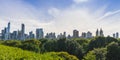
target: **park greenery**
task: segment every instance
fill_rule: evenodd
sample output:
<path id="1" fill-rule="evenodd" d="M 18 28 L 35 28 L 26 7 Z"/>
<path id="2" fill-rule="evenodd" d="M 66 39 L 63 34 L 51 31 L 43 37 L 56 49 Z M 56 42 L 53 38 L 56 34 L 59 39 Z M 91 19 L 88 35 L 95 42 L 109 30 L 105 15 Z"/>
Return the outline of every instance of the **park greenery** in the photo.
<path id="1" fill-rule="evenodd" d="M 119 60 L 120 58 L 120 39 L 116 39 L 108 36 L 109 37 L 96 37 L 88 39 L 80 38 L 75 38 L 69 39 L 65 38 L 59 39 L 41 39 L 37 40 L 35 39 L 20 41 L 22 40 L 0 40 L 0 54 L 1 54 L 0 56 L 1 60 L 7 60 L 5 59 L 14 60 L 26 60 L 24 59 L 28 60 L 32 59 L 33 60 Z"/>

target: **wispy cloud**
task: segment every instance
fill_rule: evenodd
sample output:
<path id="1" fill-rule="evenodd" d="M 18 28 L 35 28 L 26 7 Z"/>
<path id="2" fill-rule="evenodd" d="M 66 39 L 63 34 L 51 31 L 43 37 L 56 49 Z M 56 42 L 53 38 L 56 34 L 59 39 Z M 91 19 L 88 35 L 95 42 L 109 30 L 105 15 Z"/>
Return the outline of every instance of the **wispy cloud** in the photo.
<path id="1" fill-rule="evenodd" d="M 113 15 L 120 13 L 120 10 L 115 11 L 109 12 L 108 12 L 103 15 L 103 16 L 98 19 L 99 20 L 101 20 Z"/>
<path id="2" fill-rule="evenodd" d="M 73 0 L 74 2 L 78 4 L 79 3 L 86 2 L 90 0 Z"/>

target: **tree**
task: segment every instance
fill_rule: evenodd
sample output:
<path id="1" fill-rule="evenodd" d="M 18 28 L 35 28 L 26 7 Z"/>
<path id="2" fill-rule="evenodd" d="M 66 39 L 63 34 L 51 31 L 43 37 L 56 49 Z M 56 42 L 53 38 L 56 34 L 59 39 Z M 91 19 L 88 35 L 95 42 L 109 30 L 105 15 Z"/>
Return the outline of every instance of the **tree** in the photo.
<path id="1" fill-rule="evenodd" d="M 77 42 L 73 40 L 60 39 L 58 40 L 51 40 L 46 42 L 42 47 L 42 51 L 45 52 L 52 52 L 50 51 L 61 52 L 61 51 L 68 52 L 70 54 L 75 55 L 79 58 L 82 58 L 83 55 L 81 46 L 80 46 L 78 42 L 77 44 Z"/>
<path id="2" fill-rule="evenodd" d="M 25 40 L 27 41 L 23 41 L 21 46 L 19 47 L 26 50 L 28 50 L 38 52 L 40 52 L 40 48 L 41 42 L 37 40 Z"/>
<path id="3" fill-rule="evenodd" d="M 87 39 L 80 38 L 78 39 L 79 38 L 75 39 L 76 42 L 80 44 L 82 49 L 85 54 L 88 48 L 89 42 L 91 40 Z"/>
<path id="4" fill-rule="evenodd" d="M 85 55 L 83 60 L 106 60 L 106 54 L 107 52 L 106 48 L 96 48 L 98 49 L 93 49 L 95 50 L 90 51 Z"/>
<path id="5" fill-rule="evenodd" d="M 86 56 L 84 56 L 82 60 L 96 60 L 96 56 L 93 51 L 89 51 L 91 52 L 88 52 Z"/>
<path id="6" fill-rule="evenodd" d="M 105 60 L 119 60 L 120 58 L 120 46 L 117 44 L 119 43 L 113 42 L 111 43 L 107 46 L 107 57 L 106 55 L 107 59 Z"/>
<path id="7" fill-rule="evenodd" d="M 46 42 L 45 42 L 42 47 L 41 50 L 42 53 L 45 52 L 55 51 L 56 52 L 58 48 L 57 43 L 57 41 L 55 40 L 50 40 Z"/>
<path id="8" fill-rule="evenodd" d="M 110 37 L 97 37 L 93 39 L 92 39 L 89 44 L 88 49 L 88 51 L 93 50 L 95 48 L 99 48 L 106 47 L 109 43 L 113 42 L 117 42 L 118 40 L 114 38 Z"/>

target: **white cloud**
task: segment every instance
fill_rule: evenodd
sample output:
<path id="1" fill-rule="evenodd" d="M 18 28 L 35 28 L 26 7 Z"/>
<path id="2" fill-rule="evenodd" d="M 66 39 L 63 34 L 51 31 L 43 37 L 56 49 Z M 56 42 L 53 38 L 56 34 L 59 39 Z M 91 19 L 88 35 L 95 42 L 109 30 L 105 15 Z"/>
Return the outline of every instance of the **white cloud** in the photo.
<path id="1" fill-rule="evenodd" d="M 21 23 L 25 23 L 26 27 L 26 31 L 27 33 L 32 30 L 35 31 L 36 28 L 49 27 L 50 24 L 51 26 L 52 21 L 45 20 L 46 17 L 44 13 L 42 13 L 42 12 L 38 7 L 38 9 L 31 5 L 24 2 L 22 1 L 24 0 L 11 0 L 3 1 L 5 0 L 0 0 L 0 16 L 1 20 L 0 18 L 0 24 L 4 24 L 2 25 L 0 25 L 0 29 L 3 29 L 6 25 L 7 27 L 7 24 L 10 20 L 11 24 L 11 31 L 12 29 L 11 33 L 14 29 L 15 30 L 21 29 Z"/>
<path id="2" fill-rule="evenodd" d="M 51 16 L 55 17 L 60 14 L 60 11 L 56 8 L 52 8 L 48 10 L 48 14 L 53 15 Z"/>
<path id="3" fill-rule="evenodd" d="M 106 6 L 102 7 L 96 10 L 97 11 L 92 11 L 92 13 L 89 9 L 83 8 L 70 8 L 63 10 L 57 9 L 57 8 L 55 9 L 59 11 L 59 14 L 56 15 L 54 12 L 53 16 L 55 16 L 53 20 L 55 21 L 53 30 L 56 30 L 57 33 L 61 32 L 66 31 L 71 34 L 72 34 L 72 30 L 75 29 L 77 29 L 81 32 L 79 33 L 84 32 L 90 31 L 94 34 L 92 35 L 95 35 L 95 32 L 97 28 L 103 28 L 105 35 L 107 35 L 120 30 L 118 27 L 120 23 L 118 23 L 111 24 L 111 22 L 113 23 L 113 21 L 120 21 L 120 19 L 118 19 L 120 15 L 113 15 L 115 14 L 119 12 L 120 11 L 116 11 L 107 15 L 107 16 L 111 16 L 108 18 L 103 19 L 105 20 L 99 20 L 99 17 L 103 17 L 105 12 Z M 115 28 L 117 30 L 114 30 Z M 112 29 L 113 27 L 114 29 Z"/>
<path id="4" fill-rule="evenodd" d="M 96 30 L 99 26 L 98 22 L 97 24 L 96 16 L 94 16 L 88 11 L 90 10 L 83 9 L 79 9 L 75 8 L 77 9 L 67 8 L 69 9 L 63 10 L 56 9 L 60 11 L 59 13 L 61 13 L 59 15 L 55 15 L 56 17 L 55 16 L 53 20 L 56 22 L 54 24 L 56 28 L 53 29 L 57 30 L 55 31 L 59 33 L 60 32 L 66 31 L 71 34 L 73 29 L 77 29 L 82 32 L 83 31 L 93 30 L 92 31 L 93 33 L 94 29 L 93 31 L 94 28 Z"/>
<path id="5" fill-rule="evenodd" d="M 33 6 L 25 3 L 21 0 L 13 0 L 7 1 L 7 2 L 3 0 L 3 1 L 0 0 L 0 24 L 4 24 L 2 25 L 0 25 L 0 29 L 3 29 L 7 24 L 7 22 L 11 21 L 12 32 L 14 30 L 20 29 L 21 27 L 21 23 L 25 23 L 26 27 L 26 32 L 28 32 L 32 30 L 35 31 L 36 28 L 44 28 L 44 31 L 47 32 L 56 32 L 57 34 L 61 32 L 66 31 L 68 33 L 72 34 L 72 30 L 75 29 L 77 29 L 81 32 L 79 33 L 83 32 L 90 31 L 94 34 L 97 28 L 103 28 L 105 32 L 105 34 L 110 34 L 110 32 L 119 31 L 120 31 L 119 27 L 120 25 L 120 19 L 118 19 L 120 15 L 120 14 L 116 14 L 120 11 L 119 10 L 114 12 L 104 14 L 105 12 L 106 6 L 100 7 L 97 10 L 93 11 L 89 11 L 91 10 L 86 7 L 87 8 L 78 8 L 76 5 L 72 6 L 72 3 L 70 7 L 63 9 L 59 9 L 55 7 L 48 9 L 48 11 L 42 11 L 38 8 L 36 8 Z M 87 0 L 76 0 L 76 3 L 85 2 L 89 1 Z M 54 18 L 50 19 L 49 19 L 47 15 L 44 14 L 44 12 L 50 13 L 48 14 Z M 117 23 L 114 21 L 118 21 Z M 109 16 L 111 17 L 106 17 Z M 48 19 L 50 20 L 45 20 Z M 100 20 L 101 19 L 103 20 Z"/>
<path id="6" fill-rule="evenodd" d="M 88 0 L 72 0 L 76 3 L 80 3 L 90 1 Z"/>

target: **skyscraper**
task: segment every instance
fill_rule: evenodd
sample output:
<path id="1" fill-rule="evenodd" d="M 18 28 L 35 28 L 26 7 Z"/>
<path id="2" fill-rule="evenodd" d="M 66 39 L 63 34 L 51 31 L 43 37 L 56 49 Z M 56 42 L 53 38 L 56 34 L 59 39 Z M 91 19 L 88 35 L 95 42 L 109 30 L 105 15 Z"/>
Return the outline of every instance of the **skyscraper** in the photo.
<path id="1" fill-rule="evenodd" d="M 116 38 L 119 38 L 119 34 L 120 33 L 116 32 Z"/>
<path id="2" fill-rule="evenodd" d="M 86 35 L 86 38 L 92 38 L 92 34 L 89 30 Z"/>
<path id="3" fill-rule="evenodd" d="M 7 32 L 8 36 L 8 40 L 12 39 L 10 37 L 10 23 L 9 21 L 7 29 L 8 31 Z"/>
<path id="4" fill-rule="evenodd" d="M 10 21 L 8 24 L 8 28 L 7 26 L 8 30 L 8 33 L 10 33 Z"/>
<path id="5" fill-rule="evenodd" d="M 84 38 L 86 38 L 86 33 L 84 32 L 83 31 L 81 37 Z"/>
<path id="6" fill-rule="evenodd" d="M 104 30 L 100 29 L 100 36 L 103 37 L 104 36 L 103 31 Z"/>
<path id="7" fill-rule="evenodd" d="M 79 36 L 79 31 L 75 30 L 73 30 L 73 38 L 78 38 Z"/>
<path id="8" fill-rule="evenodd" d="M 36 39 L 40 39 L 44 37 L 43 29 L 41 27 L 40 29 L 36 29 Z"/>
<path id="9" fill-rule="evenodd" d="M 100 31 L 97 29 L 96 34 L 96 36 L 99 36 L 104 37 L 103 30 L 101 28 Z"/>
<path id="10" fill-rule="evenodd" d="M 17 31 L 13 31 L 13 39 L 15 40 L 19 39 L 16 37 L 18 36 L 18 32 Z"/>
<path id="11" fill-rule="evenodd" d="M 25 40 L 25 25 L 23 23 L 21 26 L 21 40 Z"/>
<path id="12" fill-rule="evenodd" d="M 52 33 L 47 33 L 45 37 L 46 38 L 51 39 L 55 39 L 56 37 L 55 32 L 50 32 Z"/>
<path id="13" fill-rule="evenodd" d="M 66 32 L 63 32 L 63 37 L 66 38 Z"/>
<path id="14" fill-rule="evenodd" d="M 2 35 L 1 38 L 3 41 L 5 37 L 5 30 L 0 31 L 2 32 L 1 35 Z"/>
<path id="15" fill-rule="evenodd" d="M 119 33 L 117 32 L 113 34 L 113 38 L 119 38 Z"/>
<path id="16" fill-rule="evenodd" d="M 97 28 L 96 32 L 96 36 L 99 36 L 99 32 Z"/>
<path id="17" fill-rule="evenodd" d="M 30 33 L 29 31 L 29 39 L 34 39 L 34 35 L 32 30 Z"/>
<path id="18" fill-rule="evenodd" d="M 6 34 L 4 36 L 6 37 L 3 39 L 8 40 L 8 29 L 5 27 L 4 31 L 5 30 L 4 34 Z"/>
<path id="19" fill-rule="evenodd" d="M 114 32 L 113 37 L 114 38 L 116 38 L 116 34 Z"/>

